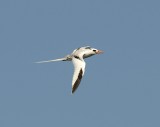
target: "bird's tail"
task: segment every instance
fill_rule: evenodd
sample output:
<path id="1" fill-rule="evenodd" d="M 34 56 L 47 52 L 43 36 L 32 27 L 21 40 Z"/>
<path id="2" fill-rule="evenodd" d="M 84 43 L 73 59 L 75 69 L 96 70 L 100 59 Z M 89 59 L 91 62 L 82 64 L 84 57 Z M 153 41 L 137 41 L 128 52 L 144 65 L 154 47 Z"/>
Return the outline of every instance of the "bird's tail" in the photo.
<path id="1" fill-rule="evenodd" d="M 45 63 L 49 62 L 62 61 L 67 61 L 67 58 L 59 58 L 61 59 L 57 59 L 44 61 L 34 62 L 37 63 Z"/>

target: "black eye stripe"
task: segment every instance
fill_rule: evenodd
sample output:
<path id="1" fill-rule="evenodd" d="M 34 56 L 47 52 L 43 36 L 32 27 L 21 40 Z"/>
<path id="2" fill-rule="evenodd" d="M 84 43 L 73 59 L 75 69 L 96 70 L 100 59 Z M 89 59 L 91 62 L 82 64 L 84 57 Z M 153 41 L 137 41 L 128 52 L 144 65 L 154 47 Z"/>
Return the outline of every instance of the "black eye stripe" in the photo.
<path id="1" fill-rule="evenodd" d="M 92 50 L 95 52 L 96 52 L 96 50 Z"/>

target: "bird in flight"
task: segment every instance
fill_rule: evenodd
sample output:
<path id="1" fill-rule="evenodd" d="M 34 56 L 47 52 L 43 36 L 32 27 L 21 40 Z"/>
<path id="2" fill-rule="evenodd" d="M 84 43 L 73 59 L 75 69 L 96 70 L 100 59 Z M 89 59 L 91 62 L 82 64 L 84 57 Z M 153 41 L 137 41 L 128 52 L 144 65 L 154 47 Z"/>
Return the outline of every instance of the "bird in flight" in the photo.
<path id="1" fill-rule="evenodd" d="M 86 63 L 85 63 L 84 59 L 90 57 L 94 55 L 103 53 L 103 51 L 93 48 L 92 48 L 89 46 L 84 46 L 86 47 L 81 47 L 74 50 L 71 54 L 66 56 L 66 57 L 58 59 L 44 61 L 36 62 L 37 63 L 45 63 L 49 62 L 62 61 L 72 61 L 74 66 L 74 72 L 72 82 L 72 95 L 75 92 L 79 85 L 83 76 L 85 71 L 85 67 Z"/>

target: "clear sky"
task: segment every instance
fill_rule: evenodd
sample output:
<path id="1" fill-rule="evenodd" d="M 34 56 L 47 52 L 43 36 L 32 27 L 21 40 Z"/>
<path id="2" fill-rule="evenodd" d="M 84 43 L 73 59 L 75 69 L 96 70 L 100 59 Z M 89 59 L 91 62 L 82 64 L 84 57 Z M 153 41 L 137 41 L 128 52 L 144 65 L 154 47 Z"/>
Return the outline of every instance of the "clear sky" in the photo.
<path id="1" fill-rule="evenodd" d="M 160 127 L 160 33 L 160 1 L 156 0 L 62 0 L 1 0 L 0 3 L 0 93 L 0 127 L 94 127 Z M 106 52 L 101 55 L 97 55 L 87 59 L 86 72 L 79 87 L 73 96 L 71 93 L 71 85 L 73 70 L 73 66 L 71 62 L 61 62 L 42 64 L 35 64 L 34 62 L 62 57 L 70 53 L 76 48 L 88 45 Z"/>

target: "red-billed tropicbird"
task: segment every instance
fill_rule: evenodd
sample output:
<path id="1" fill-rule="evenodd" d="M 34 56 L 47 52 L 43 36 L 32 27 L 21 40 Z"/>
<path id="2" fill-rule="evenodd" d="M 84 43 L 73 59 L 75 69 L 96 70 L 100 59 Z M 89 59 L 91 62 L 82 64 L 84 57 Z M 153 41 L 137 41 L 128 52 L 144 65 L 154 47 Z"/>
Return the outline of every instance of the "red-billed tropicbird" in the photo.
<path id="1" fill-rule="evenodd" d="M 89 46 L 85 46 L 87 47 L 82 47 L 75 49 L 72 53 L 72 54 L 66 56 L 66 57 L 58 59 L 51 60 L 45 61 L 35 62 L 38 63 L 44 63 L 48 62 L 61 61 L 72 61 L 74 66 L 74 72 L 72 82 L 72 95 L 78 87 L 81 81 L 82 77 L 83 76 L 85 71 L 85 67 L 86 63 L 85 63 L 84 59 L 93 55 L 99 54 L 103 53 L 103 51 L 95 49 L 96 48 L 92 48 Z"/>

